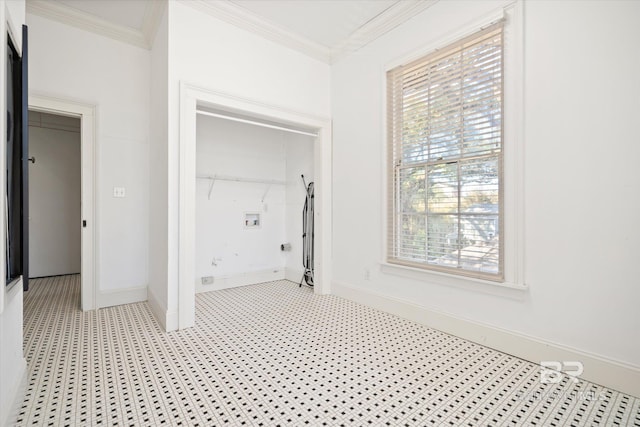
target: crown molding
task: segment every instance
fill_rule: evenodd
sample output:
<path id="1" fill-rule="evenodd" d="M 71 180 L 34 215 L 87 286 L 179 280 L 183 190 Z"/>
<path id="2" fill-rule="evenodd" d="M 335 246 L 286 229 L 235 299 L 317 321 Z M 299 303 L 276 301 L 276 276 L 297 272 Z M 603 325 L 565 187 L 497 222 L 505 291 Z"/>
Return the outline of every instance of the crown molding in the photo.
<path id="1" fill-rule="evenodd" d="M 330 48 L 273 24 L 256 14 L 229 1 L 209 0 L 178 0 L 183 4 L 235 26 L 329 64 L 334 63 L 359 49 L 435 4 L 439 0 L 405 0 L 399 1 L 366 23 L 337 45 Z M 167 2 L 161 0 L 149 1 L 145 13 L 141 29 L 136 29 L 114 23 L 54 1 L 46 0 L 27 0 L 26 5 L 27 12 L 146 49 L 150 49 L 162 18 Z"/>
<path id="2" fill-rule="evenodd" d="M 439 0 L 405 0 L 399 1 L 366 23 L 335 47 L 329 48 L 268 22 L 260 16 L 248 10 L 229 1 L 209 0 L 179 0 L 184 4 L 238 27 L 270 40 L 298 51 L 309 56 L 329 64 L 335 63 L 340 59 L 354 52 L 423 11 L 435 4 Z"/>
<path id="3" fill-rule="evenodd" d="M 151 44 L 164 10 L 164 2 L 150 1 L 145 14 L 142 30 L 116 24 L 106 20 L 54 1 L 44 0 L 27 0 L 26 5 L 26 12 L 46 18 L 68 25 L 146 49 L 150 49 Z"/>
<path id="4" fill-rule="evenodd" d="M 181 4 L 187 5 L 199 11 L 226 22 L 237 27 L 248 31 L 264 38 L 298 51 L 323 62 L 330 63 L 330 49 L 318 43 L 314 42 L 266 21 L 261 17 L 248 10 L 229 1 L 203 0 L 179 0 Z"/>
<path id="5" fill-rule="evenodd" d="M 166 7 L 167 1 L 155 0 L 153 1 L 148 1 L 146 7 L 142 25 L 142 33 L 147 43 L 148 49 L 150 49 L 153 45 L 154 40 L 159 27 Z"/>
<path id="6" fill-rule="evenodd" d="M 347 38 L 331 49 L 331 62 L 334 63 L 361 48 L 407 21 L 413 17 L 434 5 L 439 0 L 406 0 L 397 2 L 369 21 L 356 30 Z"/>

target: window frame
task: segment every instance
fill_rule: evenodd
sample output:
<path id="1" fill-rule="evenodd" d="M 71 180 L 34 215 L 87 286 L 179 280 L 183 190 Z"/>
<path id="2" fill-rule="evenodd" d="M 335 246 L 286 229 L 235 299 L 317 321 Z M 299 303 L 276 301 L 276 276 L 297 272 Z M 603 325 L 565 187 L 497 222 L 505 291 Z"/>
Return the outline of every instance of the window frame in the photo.
<path id="1" fill-rule="evenodd" d="M 524 8 L 521 0 L 506 1 L 504 6 L 470 23 L 451 32 L 422 48 L 386 64 L 381 71 L 382 103 L 383 167 L 382 182 L 383 195 L 382 214 L 382 242 L 380 266 L 382 272 L 411 279 L 472 289 L 494 289 L 498 287 L 522 290 L 527 289 L 524 278 L 524 189 L 523 86 L 523 22 Z M 502 150 L 501 215 L 502 277 L 497 280 L 486 275 L 441 269 L 389 262 L 389 227 L 393 225 L 389 216 L 392 209 L 393 198 L 389 186 L 389 179 L 393 169 L 389 167 L 390 143 L 388 139 L 387 110 L 388 106 L 387 91 L 387 72 L 401 65 L 410 63 L 444 47 L 463 39 L 500 20 L 504 20 L 503 37 L 503 143 Z"/>
<path id="2" fill-rule="evenodd" d="M 415 61 L 390 70 L 387 74 L 388 93 L 387 106 L 387 119 L 389 132 L 387 136 L 388 157 L 394 161 L 388 163 L 388 187 L 392 194 L 388 202 L 390 222 L 387 227 L 388 235 L 387 262 L 397 264 L 503 282 L 503 208 L 502 204 L 503 168 L 503 115 L 504 49 L 503 37 L 504 20 L 502 19 Z M 468 123 L 475 120 L 467 115 L 475 115 L 475 110 L 463 114 L 465 85 L 459 85 L 460 98 L 452 104 L 443 105 L 447 115 L 446 124 L 450 126 L 456 115 L 460 117 L 454 131 L 462 140 L 440 152 L 444 157 L 434 158 L 433 152 L 423 159 L 421 152 L 415 153 L 420 159 L 410 157 L 405 164 L 405 150 L 411 150 L 412 142 L 404 140 L 405 126 L 416 118 L 415 113 L 403 114 L 404 109 L 422 106 L 422 101 L 416 102 L 415 97 L 421 98 L 426 94 L 422 88 L 411 96 L 407 107 L 406 91 L 413 91 L 422 86 L 424 78 L 419 78 L 419 82 L 414 82 L 416 71 L 420 74 L 442 62 L 456 61 L 474 50 L 481 43 L 486 41 L 493 45 L 492 51 L 479 59 L 482 63 L 499 52 L 499 59 L 488 73 L 476 77 L 482 80 L 489 76 L 491 88 L 498 91 L 499 107 L 496 111 L 500 118 L 498 129 L 498 149 L 491 147 L 491 141 L 483 138 L 479 151 L 465 153 L 464 135 Z M 497 181 L 497 213 L 494 220 L 498 222 L 496 273 L 481 269 L 464 268 L 460 239 L 464 222 L 477 215 L 461 207 L 461 186 L 464 181 L 463 170 L 477 161 L 493 162 L 496 166 L 495 177 Z M 437 170 L 452 165 L 456 171 L 456 176 L 451 178 L 450 185 L 458 189 L 457 196 L 449 202 L 456 201 L 456 209 L 447 213 L 431 211 L 429 200 L 425 199 L 425 212 L 407 213 L 401 208 L 404 180 L 402 176 L 411 171 L 424 171 L 424 191 L 429 192 L 430 176 L 438 176 Z M 434 255 L 444 255 L 449 252 L 435 253 L 426 248 L 424 260 L 413 260 L 401 257 L 403 252 L 412 252 L 410 247 L 406 247 L 403 225 L 405 218 L 411 218 L 424 223 L 427 240 L 423 243 L 429 246 L 430 224 L 445 216 L 454 218 L 456 238 L 455 251 L 445 257 L 458 253 L 454 265 L 449 266 L 427 261 Z M 455 78 L 462 77 L 465 73 L 476 71 L 461 63 L 454 70 Z M 422 112 L 416 117 L 427 122 L 420 129 L 431 128 L 432 122 L 428 112 Z M 436 82 L 449 81 L 449 70 L 435 74 Z M 475 91 L 479 89 L 475 79 L 471 84 Z M 427 148 L 429 152 L 436 147 L 429 144 Z M 431 73 L 425 80 L 431 82 Z M 500 76 L 492 75 L 497 70 Z M 489 139 L 495 138 L 493 132 Z M 407 78 L 413 82 L 407 84 Z"/>

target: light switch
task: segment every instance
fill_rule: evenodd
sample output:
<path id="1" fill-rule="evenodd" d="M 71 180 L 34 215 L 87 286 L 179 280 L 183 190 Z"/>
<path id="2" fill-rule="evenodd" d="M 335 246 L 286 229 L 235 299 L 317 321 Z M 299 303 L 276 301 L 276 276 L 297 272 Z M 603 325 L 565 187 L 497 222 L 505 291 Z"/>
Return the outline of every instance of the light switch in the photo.
<path id="1" fill-rule="evenodd" d="M 113 197 L 116 198 L 124 198 L 126 194 L 126 192 L 125 187 L 113 187 Z"/>

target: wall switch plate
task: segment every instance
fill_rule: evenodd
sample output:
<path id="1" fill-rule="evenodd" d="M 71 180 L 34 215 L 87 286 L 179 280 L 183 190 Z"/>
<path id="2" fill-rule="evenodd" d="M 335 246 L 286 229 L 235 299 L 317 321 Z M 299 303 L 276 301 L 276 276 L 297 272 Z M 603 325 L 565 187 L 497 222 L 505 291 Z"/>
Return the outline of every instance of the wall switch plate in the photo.
<path id="1" fill-rule="evenodd" d="M 116 198 L 124 198 L 126 194 L 126 190 L 125 187 L 113 187 L 113 197 Z"/>
<path id="2" fill-rule="evenodd" d="M 214 282 L 214 277 L 212 276 L 205 276 L 201 278 L 201 283 L 204 285 L 213 284 Z"/>

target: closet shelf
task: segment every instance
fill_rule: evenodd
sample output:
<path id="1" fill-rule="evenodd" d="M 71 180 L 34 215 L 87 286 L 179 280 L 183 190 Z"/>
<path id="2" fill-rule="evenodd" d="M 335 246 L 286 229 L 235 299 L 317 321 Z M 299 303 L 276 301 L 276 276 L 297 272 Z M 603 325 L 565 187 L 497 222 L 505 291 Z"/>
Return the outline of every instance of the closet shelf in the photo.
<path id="1" fill-rule="evenodd" d="M 265 179 L 250 178 L 236 177 L 232 176 L 214 175 L 197 175 L 196 178 L 199 179 L 204 179 L 211 180 L 208 193 L 208 199 L 211 200 L 211 193 L 214 185 L 216 181 L 227 181 L 240 182 L 251 183 L 266 184 L 267 187 L 261 201 L 263 202 L 272 184 L 273 185 L 287 185 L 286 181 Z"/>

